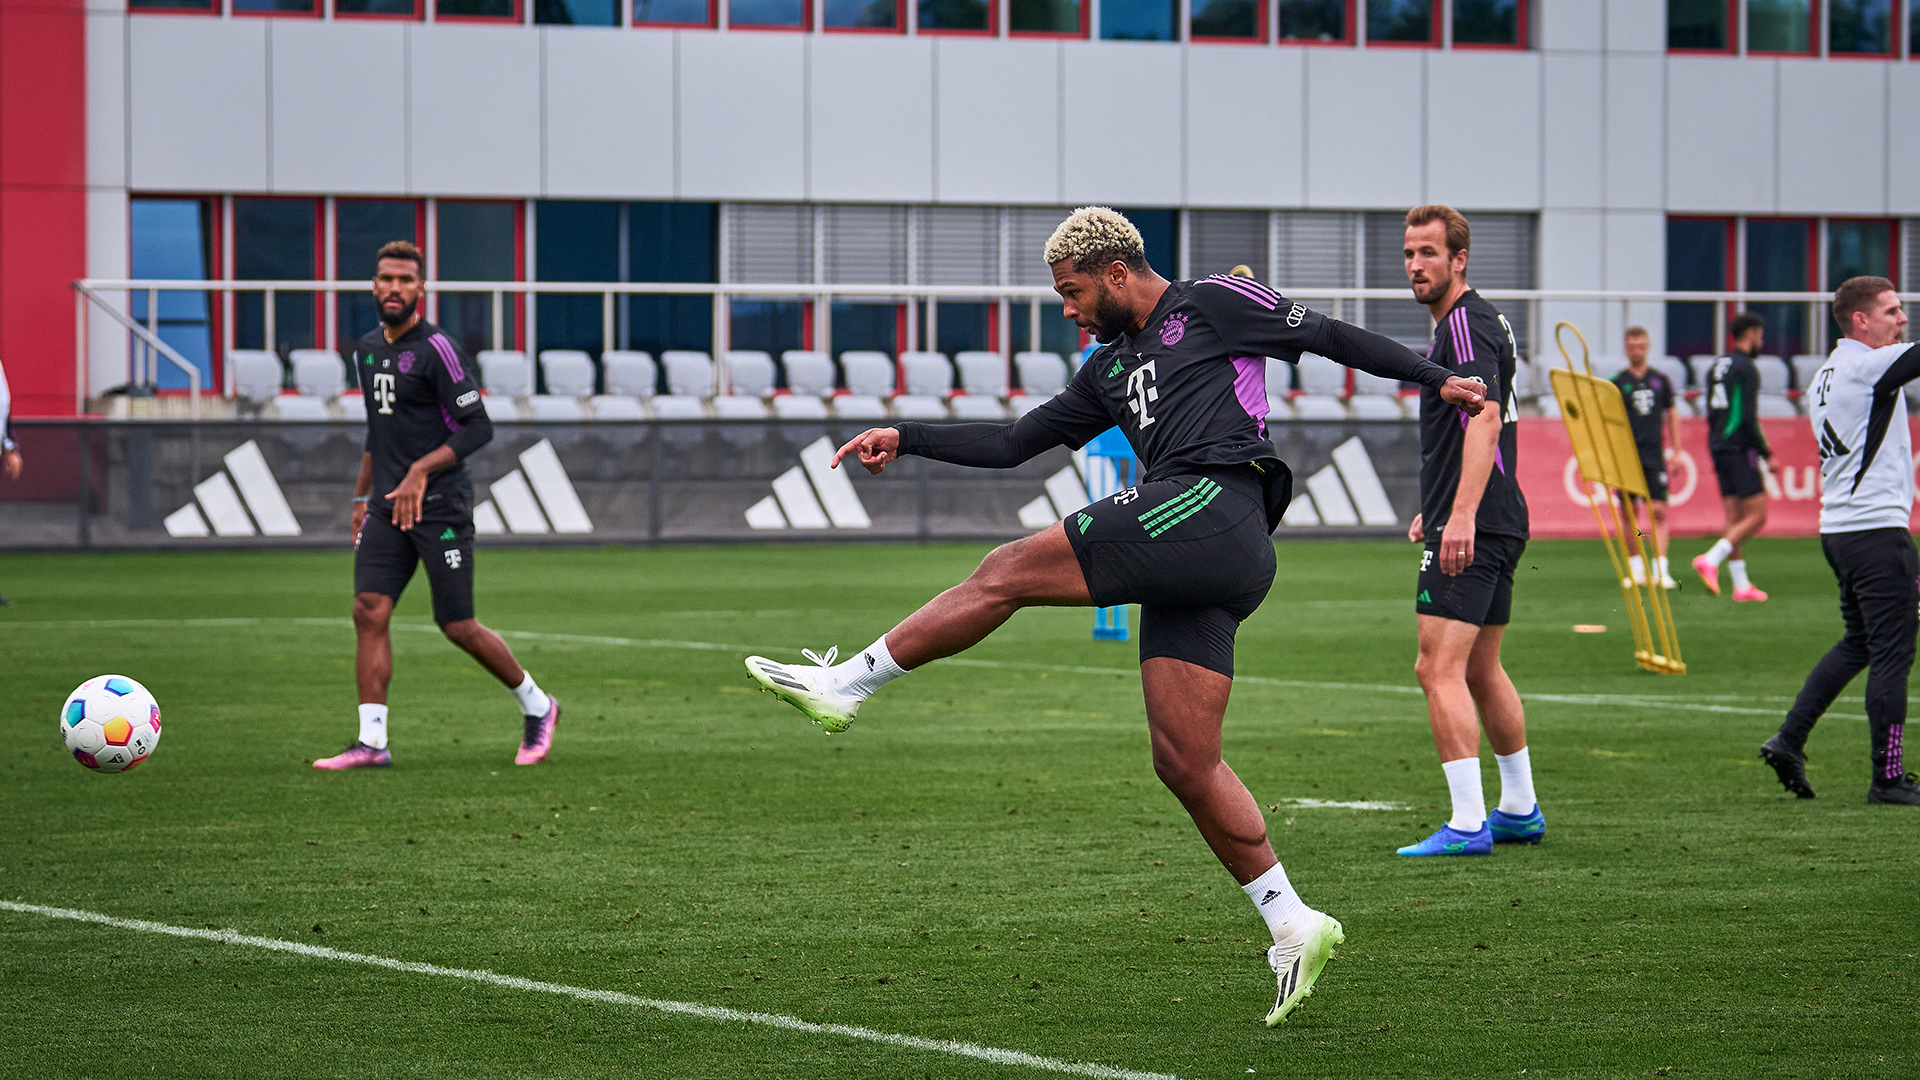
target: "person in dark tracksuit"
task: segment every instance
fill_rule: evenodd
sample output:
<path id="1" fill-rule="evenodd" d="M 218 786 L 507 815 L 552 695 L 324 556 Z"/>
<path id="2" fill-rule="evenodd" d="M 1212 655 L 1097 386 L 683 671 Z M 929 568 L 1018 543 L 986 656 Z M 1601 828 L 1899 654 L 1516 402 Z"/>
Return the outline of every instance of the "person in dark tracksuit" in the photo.
<path id="1" fill-rule="evenodd" d="M 1733 579 L 1732 599 L 1742 602 L 1767 600 L 1767 594 L 1750 583 L 1742 550 L 1744 541 L 1763 529 L 1767 516 L 1766 489 L 1760 461 L 1772 458 L 1758 419 L 1759 375 L 1753 360 L 1762 346 L 1765 323 L 1759 315 L 1747 311 L 1735 317 L 1729 328 L 1734 350 L 1716 359 L 1710 370 L 1707 392 L 1709 445 L 1724 504 L 1727 526 L 1725 534 L 1707 551 L 1692 561 L 1709 593 L 1720 595 L 1719 566 L 1725 561 Z"/>

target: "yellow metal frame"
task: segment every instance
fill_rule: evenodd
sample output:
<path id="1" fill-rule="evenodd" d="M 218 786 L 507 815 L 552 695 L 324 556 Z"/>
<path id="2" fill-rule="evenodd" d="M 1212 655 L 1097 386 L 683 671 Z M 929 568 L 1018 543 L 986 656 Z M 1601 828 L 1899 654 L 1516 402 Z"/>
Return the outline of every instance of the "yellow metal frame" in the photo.
<path id="1" fill-rule="evenodd" d="M 1643 553 L 1658 550 L 1659 542 L 1649 512 L 1646 531 L 1640 529 L 1639 506 L 1644 506 L 1650 493 L 1634 442 L 1623 397 L 1615 384 L 1592 374 L 1587 341 L 1575 325 L 1564 321 L 1557 324 L 1553 336 L 1567 367 L 1550 369 L 1549 376 L 1599 530 L 1621 589 L 1634 639 L 1634 659 L 1641 668 L 1660 674 L 1682 674 L 1686 671 L 1666 592 L 1660 584 L 1656 560 L 1644 557 L 1644 583 L 1636 585 L 1630 574 L 1624 539 L 1629 528 L 1640 538 Z M 1581 347 L 1584 373 L 1577 371 L 1561 331 L 1572 331 Z M 1606 513 L 1592 496 L 1595 483 L 1605 489 Z"/>

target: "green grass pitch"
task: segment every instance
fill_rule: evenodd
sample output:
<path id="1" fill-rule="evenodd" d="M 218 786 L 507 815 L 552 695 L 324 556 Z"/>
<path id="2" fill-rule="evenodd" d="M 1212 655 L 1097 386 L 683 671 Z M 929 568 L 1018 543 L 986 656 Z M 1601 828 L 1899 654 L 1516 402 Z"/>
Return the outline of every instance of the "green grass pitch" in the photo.
<path id="1" fill-rule="evenodd" d="M 829 738 L 747 683 L 738 649 L 859 648 L 975 565 L 985 548 L 961 545 L 482 552 L 478 609 L 567 710 L 548 765 L 512 766 L 520 722 L 510 696 L 430 629 L 423 582 L 399 605 L 390 770 L 320 775 L 307 766 L 355 734 L 346 553 L 5 556 L 0 566 L 0 744 L 0 899 L 244 933 L 374 955 L 1190 1077 L 1904 1076 L 1914 1062 L 1919 814 L 1868 804 L 1859 682 L 1809 745 L 1816 802 L 1787 799 L 1754 752 L 1839 627 L 1834 584 L 1814 541 L 1756 541 L 1748 557 L 1771 602 L 1739 606 L 1689 587 L 1675 599 L 1690 675 L 1669 679 L 1640 672 L 1597 544 L 1535 542 L 1522 564 L 1505 658 L 1527 704 L 1547 842 L 1478 859 L 1409 861 L 1392 854 L 1442 820 L 1446 795 L 1412 677 L 1414 548 L 1403 543 L 1285 543 L 1272 596 L 1242 631 L 1226 757 L 1263 803 L 1277 849 L 1307 901 L 1343 919 L 1349 939 L 1296 1019 L 1273 1031 L 1258 1023 L 1273 995 L 1258 918 L 1151 773 L 1133 645 L 1092 642 L 1089 611 L 1029 610 L 970 653 L 899 680 L 868 704 L 850 734 Z M 1017 1077 L 1045 1072 L 917 1050 L 0 911 L 0 1077 Z M 153 760 L 126 776 L 92 776 L 61 750 L 55 712 L 73 685 L 108 670 L 143 679 L 164 706 L 165 733 Z M 1406 810 L 1311 808 L 1287 800 L 1378 801 Z"/>

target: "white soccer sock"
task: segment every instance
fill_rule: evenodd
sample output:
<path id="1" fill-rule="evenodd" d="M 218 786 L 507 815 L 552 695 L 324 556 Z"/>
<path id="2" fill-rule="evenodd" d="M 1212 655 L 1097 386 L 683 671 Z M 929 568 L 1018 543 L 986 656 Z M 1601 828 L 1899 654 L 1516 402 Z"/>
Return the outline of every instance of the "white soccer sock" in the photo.
<path id="1" fill-rule="evenodd" d="M 894 679 L 906 674 L 906 670 L 898 666 L 891 655 L 884 636 L 861 652 L 829 669 L 829 676 L 837 689 L 859 700 L 863 700 Z"/>
<path id="2" fill-rule="evenodd" d="M 1722 537 L 1705 553 L 1704 557 L 1710 564 L 1717 566 L 1727 559 L 1732 552 L 1732 545 L 1726 538 Z"/>
<path id="3" fill-rule="evenodd" d="M 1742 590 L 1750 587 L 1745 559 L 1729 560 L 1726 564 L 1730 572 L 1734 589 Z"/>
<path id="4" fill-rule="evenodd" d="M 1531 813 L 1537 802 L 1531 771 L 1529 752 L 1525 746 L 1511 755 L 1495 755 L 1501 782 L 1501 796 L 1498 807 L 1505 814 L 1524 816 Z"/>
<path id="5" fill-rule="evenodd" d="M 530 673 L 526 673 L 522 683 L 512 690 L 524 715 L 543 718 L 551 706 L 551 700 L 547 694 L 537 686 Z"/>
<path id="6" fill-rule="evenodd" d="M 1637 553 L 1629 557 L 1629 566 L 1631 578 L 1636 584 L 1645 580 L 1645 571 L 1643 557 Z"/>
<path id="7" fill-rule="evenodd" d="M 1659 574 L 1662 579 L 1670 577 L 1669 562 L 1667 555 L 1657 556 L 1656 562 Z"/>
<path id="8" fill-rule="evenodd" d="M 1268 926 L 1275 943 L 1294 936 L 1304 917 L 1311 909 L 1306 906 L 1292 886 L 1281 864 L 1277 864 L 1243 888 Z"/>
<path id="9" fill-rule="evenodd" d="M 1477 833 L 1484 825 L 1486 817 L 1479 758 L 1472 757 L 1441 763 L 1451 793 L 1452 815 L 1448 823 L 1458 832 Z"/>
<path id="10" fill-rule="evenodd" d="M 363 703 L 358 706 L 360 727 L 359 742 L 377 749 L 385 749 L 387 745 L 387 731 L 388 705 Z"/>

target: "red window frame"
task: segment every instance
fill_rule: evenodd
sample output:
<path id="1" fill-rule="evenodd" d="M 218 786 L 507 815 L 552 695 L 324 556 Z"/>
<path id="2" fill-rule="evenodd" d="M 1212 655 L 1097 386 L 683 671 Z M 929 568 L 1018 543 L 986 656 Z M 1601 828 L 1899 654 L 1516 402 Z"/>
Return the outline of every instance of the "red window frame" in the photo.
<path id="1" fill-rule="evenodd" d="M 513 207 L 514 266 L 512 280 L 519 283 L 527 280 L 526 214 L 527 206 L 525 200 L 489 198 L 437 198 L 436 208 L 452 203 L 463 204 L 507 204 Z M 503 305 L 509 307 L 513 314 L 513 331 L 510 343 L 504 344 L 505 348 L 524 351 L 526 326 L 525 312 L 527 293 L 515 292 L 503 296 Z M 427 278 L 433 292 L 438 292 L 440 254 L 437 242 L 441 234 L 437 226 L 433 234 L 436 241 L 433 250 L 426 252 L 429 262 Z M 424 199 L 422 205 L 421 237 L 425 238 Z"/>
<path id="2" fill-rule="evenodd" d="M 1355 5 L 1365 0 L 1346 0 L 1344 7 L 1344 19 L 1342 36 L 1336 39 L 1324 41 L 1315 39 L 1291 38 L 1280 35 L 1279 16 L 1289 0 L 1276 0 L 1275 15 L 1272 28 L 1276 44 L 1291 46 L 1318 47 L 1353 47 L 1356 18 Z"/>
<path id="3" fill-rule="evenodd" d="M 1256 35 L 1251 37 L 1201 36 L 1193 33 L 1193 4 L 1188 5 L 1187 41 L 1194 43 L 1253 45 L 1265 45 L 1270 43 L 1275 30 L 1272 18 L 1273 11 L 1268 0 L 1256 0 L 1257 13 L 1256 20 Z"/>
<path id="4" fill-rule="evenodd" d="M 129 193 L 128 204 L 136 200 L 170 200 L 200 202 L 209 216 L 209 248 L 205 281 L 227 281 L 223 260 L 226 249 L 225 236 L 226 221 L 221 197 L 201 192 L 143 192 Z M 210 386 L 216 393 L 224 386 L 225 344 L 225 311 L 227 306 L 218 289 L 207 289 L 210 367 Z M 161 396 L 185 395 L 191 392 L 188 388 L 157 390 Z M 131 227 L 129 206 L 129 242 Z"/>
<path id="5" fill-rule="evenodd" d="M 1821 45 L 1824 29 L 1822 18 L 1824 9 L 1823 0 L 1807 0 L 1809 6 L 1808 15 L 1808 48 L 1802 51 L 1760 50 L 1748 47 L 1744 55 L 1760 57 L 1791 57 L 1800 58 L 1821 56 Z M 1750 29 L 1744 19 L 1740 25 L 1743 35 L 1750 36 Z M 1742 0 L 1749 5 L 1753 0 Z"/>
<path id="6" fill-rule="evenodd" d="M 1448 40 L 1451 48 L 1455 50 L 1474 51 L 1526 51 L 1531 47 L 1530 26 L 1529 20 L 1530 10 L 1529 0 L 1515 0 L 1516 8 L 1515 14 L 1516 24 L 1515 28 L 1517 40 L 1511 43 L 1472 42 L 1462 43 L 1452 36 L 1452 28 L 1448 27 Z"/>
<path id="7" fill-rule="evenodd" d="M 904 0 L 909 13 L 915 20 L 915 34 L 925 36 L 988 37 L 997 37 L 999 33 L 999 13 L 1001 5 L 999 0 L 984 0 L 988 16 L 987 26 L 984 30 L 962 29 L 937 29 L 921 27 L 918 23 L 917 4 Z M 1090 0 L 1082 0 L 1083 5 Z M 1083 12 L 1083 23 L 1086 18 Z"/>
<path id="8" fill-rule="evenodd" d="M 718 5 L 721 0 L 708 0 L 706 5 L 707 15 L 705 22 L 642 21 L 635 18 L 633 12 L 634 5 L 637 0 L 627 0 L 623 14 L 627 20 L 626 27 L 632 29 L 715 29 L 718 24 Z"/>
<path id="9" fill-rule="evenodd" d="M 1742 25 L 1742 8 L 1743 0 L 1725 0 L 1725 10 L 1727 22 L 1726 44 L 1720 48 L 1668 47 L 1665 51 L 1670 54 L 1719 56 L 1736 54 L 1739 50 Z"/>
<path id="10" fill-rule="evenodd" d="M 1090 6 L 1096 0 L 1077 0 L 1078 20 L 1078 30 L 1072 32 L 1015 30 L 1010 17 L 1008 24 L 1008 36 L 1027 39 L 1044 39 L 1067 40 L 1086 39 L 1090 34 Z"/>
<path id="11" fill-rule="evenodd" d="M 454 15 L 441 13 L 438 9 L 439 0 L 431 0 L 436 6 L 434 17 L 436 22 L 485 24 L 486 25 L 503 25 L 522 24 L 526 22 L 526 13 L 523 0 L 512 0 L 512 15 L 506 16 Z"/>
<path id="12" fill-rule="evenodd" d="M 821 32 L 837 34 L 872 35 L 904 35 L 906 31 L 906 19 L 909 13 L 908 0 L 895 0 L 895 27 L 839 27 L 826 24 L 824 11 L 821 15 Z"/>
<path id="13" fill-rule="evenodd" d="M 338 20 L 411 21 L 424 21 L 426 0 L 412 0 L 413 8 L 411 14 L 364 12 L 343 12 L 338 9 L 338 0 L 330 0 L 331 18 Z"/>
<path id="14" fill-rule="evenodd" d="M 1832 50 L 1830 32 L 1831 5 L 1826 8 L 1829 35 L 1825 40 L 1829 43 L 1825 57 L 1831 59 L 1872 60 L 1883 61 L 1900 58 L 1902 36 L 1906 31 L 1908 0 L 1890 0 L 1890 19 L 1888 49 L 1880 52 L 1836 52 Z"/>
<path id="15" fill-rule="evenodd" d="M 1435 49 L 1440 48 L 1445 27 L 1445 5 L 1443 0 L 1430 0 L 1430 37 L 1424 41 L 1403 41 L 1375 40 L 1370 37 L 1363 43 L 1366 49 Z"/>
<path id="16" fill-rule="evenodd" d="M 753 32 L 798 33 L 810 33 L 813 29 L 815 17 L 814 0 L 802 0 L 802 13 L 800 23 L 792 25 L 782 24 L 734 23 L 729 9 L 728 29 Z M 726 0 L 730 5 L 733 0 Z"/>

